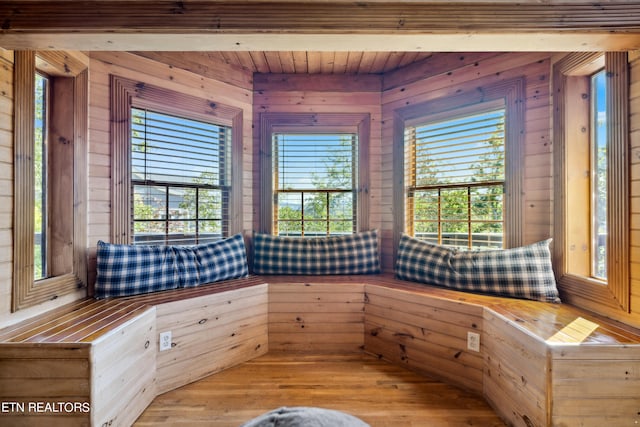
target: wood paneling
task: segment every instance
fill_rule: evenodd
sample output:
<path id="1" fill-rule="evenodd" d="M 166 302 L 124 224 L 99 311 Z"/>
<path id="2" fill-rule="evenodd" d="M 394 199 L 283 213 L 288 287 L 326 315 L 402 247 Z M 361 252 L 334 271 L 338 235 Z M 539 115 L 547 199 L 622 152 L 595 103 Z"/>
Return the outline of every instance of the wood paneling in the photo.
<path id="1" fill-rule="evenodd" d="M 165 303 L 157 305 L 157 326 L 158 334 L 169 330 L 172 334 L 172 348 L 157 354 L 157 385 L 159 394 L 267 353 L 269 345 L 267 337 L 268 307 L 267 285 L 258 285 L 251 287 Z"/>
<path id="2" fill-rule="evenodd" d="M 365 325 L 365 351 L 395 363 L 475 392 L 482 393 L 483 375 L 483 359 L 481 354 L 467 350 L 467 331 L 473 331 L 482 335 L 482 307 L 435 299 L 413 293 L 374 286 L 366 286 Z"/>
<path id="3" fill-rule="evenodd" d="M 256 277 L 228 281 L 216 285 L 116 299 L 78 301 L 0 331 L 0 399 L 13 402 L 51 402 L 90 403 L 90 408 L 84 407 L 48 414 L 26 409 L 0 413 L 0 422 L 12 425 L 34 425 L 46 419 L 53 425 L 108 425 L 129 426 L 158 393 L 166 391 L 263 354 L 268 350 L 267 327 L 267 285 Z M 160 354 L 157 339 L 159 330 L 173 332 L 173 347 Z"/>
<path id="4" fill-rule="evenodd" d="M 353 75 L 382 74 L 427 58 L 431 56 L 431 52 L 345 52 L 289 51 L 263 52 L 251 51 L 207 52 L 160 52 L 140 51 L 135 54 L 142 56 L 205 76 L 242 87 L 251 88 L 251 81 L 246 72 L 261 74 L 282 74 Z M 235 73 L 226 70 L 240 71 Z"/>
<path id="5" fill-rule="evenodd" d="M 524 145 L 519 147 L 520 169 L 513 172 L 513 178 L 519 182 L 513 189 L 521 192 L 520 203 L 510 207 L 520 224 L 527 225 L 520 228 L 522 235 L 514 237 L 513 242 L 530 243 L 548 238 L 552 233 L 551 210 L 553 196 L 551 176 L 552 155 L 550 145 L 550 122 L 539 117 L 548 118 L 551 110 L 548 83 L 550 76 L 549 54 L 537 53 L 488 53 L 459 55 L 447 54 L 435 54 L 425 62 L 408 66 L 403 70 L 385 76 L 382 103 L 383 120 L 382 135 L 380 176 L 382 181 L 382 195 L 379 201 L 382 217 L 382 254 L 384 267 L 393 266 L 396 243 L 393 235 L 404 230 L 404 220 L 397 202 L 397 188 L 403 188 L 402 164 L 393 164 L 394 135 L 403 129 L 393 129 L 397 112 L 429 103 L 445 102 L 458 96 L 477 93 L 484 99 L 483 88 L 494 86 L 498 87 L 511 79 L 523 78 L 524 82 L 523 96 L 516 97 L 524 117 L 524 123 L 518 123 L 513 127 Z M 439 64 L 441 60 L 455 68 L 443 67 Z M 423 72 L 427 72 L 426 77 L 422 79 L 417 78 Z M 431 68 L 426 67 L 429 62 L 433 63 Z"/>
<path id="6" fill-rule="evenodd" d="M 0 414 L 0 422 L 4 425 L 34 425 L 40 422 L 53 426 L 90 426 L 91 412 L 86 410 L 73 411 L 69 414 L 64 412 L 38 414 L 34 408 L 29 409 L 29 404 L 36 402 L 68 402 L 82 406 L 91 402 L 90 363 L 91 348 L 89 344 L 52 344 L 44 348 L 37 344 L 28 343 L 0 347 L 0 399 L 4 402 L 15 402 L 20 405 Z M 24 413 L 34 412 L 36 415 L 26 419 Z"/>
<path id="7" fill-rule="evenodd" d="M 363 172 L 368 173 L 368 188 L 362 187 L 368 200 L 368 229 L 379 228 L 379 213 L 380 187 L 381 183 L 377 165 L 381 164 L 380 151 L 380 93 L 381 81 L 380 76 L 362 76 L 358 75 L 340 76 L 327 75 L 317 76 L 287 74 L 282 76 L 268 75 L 254 75 L 256 87 L 254 94 L 254 123 L 261 123 L 261 113 L 265 112 L 274 117 L 286 117 L 288 113 L 313 118 L 314 112 L 332 119 L 333 123 L 341 123 L 340 117 L 368 117 L 369 137 L 368 153 L 362 158 L 360 166 L 366 168 Z M 270 170 L 269 154 L 261 151 L 261 132 L 257 128 L 254 132 L 254 153 L 263 153 L 254 157 L 254 172 L 253 183 L 256 193 L 254 199 L 253 229 L 260 230 L 263 197 L 271 197 L 266 193 L 270 186 L 260 173 L 260 163 Z M 357 124 L 350 119 L 353 125 Z"/>
<path id="8" fill-rule="evenodd" d="M 361 352 L 364 344 L 364 285 L 343 283 L 319 284 L 300 282 L 269 284 L 269 347 L 271 351 L 294 351 L 320 353 L 344 353 Z"/>
<path id="9" fill-rule="evenodd" d="M 90 94 L 90 130 L 92 137 L 89 143 L 89 216 L 88 236 L 91 272 L 89 283 L 93 283 L 95 272 L 95 245 L 98 240 L 110 241 L 113 224 L 109 221 L 112 211 L 111 200 L 112 196 L 110 186 L 111 181 L 110 132 L 109 87 L 110 75 L 116 75 L 134 81 L 140 81 L 189 96 L 207 99 L 218 103 L 227 105 L 241 112 L 242 141 L 238 141 L 238 151 L 234 153 L 236 158 L 241 157 L 242 168 L 233 168 L 236 174 L 242 172 L 242 176 L 234 176 L 234 184 L 240 181 L 242 189 L 242 198 L 234 201 L 243 207 L 235 207 L 239 229 L 251 229 L 253 192 L 251 183 L 253 167 L 252 126 L 252 92 L 242 87 L 197 74 L 133 54 L 120 52 L 91 52 Z M 243 78 L 237 78 L 246 81 L 248 73 Z"/>
<path id="10" fill-rule="evenodd" d="M 43 50 L 37 52 L 36 61 L 36 67 L 40 70 L 51 76 L 72 77 L 79 74 L 88 68 L 89 64 L 89 58 L 85 53 L 76 51 L 59 51 Z"/>
<path id="11" fill-rule="evenodd" d="M 3 23 L 0 46 L 12 49 L 28 48 L 86 50 L 136 50 L 261 51 L 271 69 L 281 72 L 291 68 L 291 62 L 277 63 L 271 51 L 318 51 L 335 64 L 349 63 L 344 52 L 390 51 L 489 51 L 536 50 L 540 51 L 623 50 L 638 49 L 640 6 L 634 1 L 612 0 L 595 4 L 583 1 L 543 3 L 506 1 L 494 2 L 444 2 L 440 0 L 416 2 L 382 1 L 349 2 L 344 0 L 291 2 L 287 1 L 217 1 L 191 0 L 183 2 L 139 0 L 134 2 L 102 0 L 92 2 L 92 7 L 80 8 L 68 1 L 5 1 L 0 6 L 0 19 Z M 388 58 L 378 59 L 377 55 L 370 61 L 373 67 L 399 60 Z"/>
<path id="12" fill-rule="evenodd" d="M 637 392 L 640 386 L 640 371 L 636 360 L 638 349 L 635 345 L 634 348 L 620 348 L 604 353 L 600 351 L 577 351 L 576 347 L 564 348 L 552 348 L 553 370 L 552 374 L 553 382 L 553 410 L 552 419 L 553 425 L 578 425 L 589 427 L 608 425 L 623 425 L 630 419 L 637 418 L 640 399 Z"/>
<path id="13" fill-rule="evenodd" d="M 166 391 L 264 354 L 268 348 L 277 352 L 358 354 L 364 351 L 484 396 L 502 418 L 513 426 L 550 425 L 552 421 L 597 425 L 611 419 L 620 425 L 636 418 L 638 396 L 635 392 L 640 363 L 640 332 L 570 306 L 474 294 L 397 280 L 390 275 L 367 275 L 359 276 L 271 276 L 232 280 L 212 285 L 109 300 L 75 302 L 66 307 L 1 331 L 0 366 L 20 368 L 18 373 L 0 371 L 0 393 L 8 390 L 11 398 L 25 400 L 44 391 L 48 400 L 86 396 L 90 386 L 93 423 L 129 424 L 157 392 Z M 157 332 L 173 331 L 172 349 L 158 353 Z M 467 350 L 467 332 L 480 334 L 480 352 Z M 44 388 L 45 379 L 65 380 Z M 589 405 L 589 411 L 577 414 L 576 406 Z"/>
<path id="14" fill-rule="evenodd" d="M 494 408 L 508 421 L 509 425 L 525 427 L 549 425 L 550 401 L 553 397 L 549 392 L 549 377 L 551 369 L 547 354 L 547 347 L 539 337 L 533 336 L 514 326 L 511 321 L 491 311 L 484 311 L 484 333 L 482 337 L 484 349 L 484 373 L 483 394 Z"/>
<path id="15" fill-rule="evenodd" d="M 92 399 L 91 426 L 112 425 L 125 426 L 130 425 L 149 404 L 156 395 L 156 309 L 151 307 L 133 321 L 112 330 L 101 339 L 93 342 L 91 356 L 91 393 Z"/>

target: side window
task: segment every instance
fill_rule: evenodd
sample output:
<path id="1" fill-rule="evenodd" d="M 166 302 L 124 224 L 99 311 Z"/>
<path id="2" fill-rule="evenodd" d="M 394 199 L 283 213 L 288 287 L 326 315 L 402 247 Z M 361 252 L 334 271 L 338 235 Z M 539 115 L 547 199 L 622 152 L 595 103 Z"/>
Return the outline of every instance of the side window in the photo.
<path id="1" fill-rule="evenodd" d="M 133 244 L 195 244 L 218 240 L 229 235 L 229 194 L 231 190 L 231 128 L 200 120 L 133 107 L 131 111 L 131 180 L 133 200 Z"/>
<path id="2" fill-rule="evenodd" d="M 50 99 L 49 86 L 49 77 L 37 72 L 35 76 L 34 142 L 34 250 L 34 280 L 40 280 L 46 278 L 48 269 L 47 256 L 48 218 L 47 199 L 47 184 L 48 178 L 47 173 L 48 153 L 47 155 L 49 120 L 48 116 Z"/>
<path id="3" fill-rule="evenodd" d="M 584 53 L 568 55 L 554 65 L 554 159 L 556 172 L 554 214 L 554 249 L 555 267 L 559 285 L 567 301 L 601 312 L 609 310 L 629 310 L 629 227 L 628 102 L 628 62 L 626 53 Z"/>
<path id="4" fill-rule="evenodd" d="M 88 79 L 84 58 L 52 52 L 16 51 L 14 67 L 15 78 L 14 175 L 14 249 L 12 310 L 16 310 L 47 301 L 71 292 L 86 284 L 87 267 L 86 262 L 86 149 L 88 99 L 87 95 Z"/>
<path id="5" fill-rule="evenodd" d="M 405 169 L 407 173 L 406 218 L 407 232 L 415 237 L 437 244 L 467 249 L 503 248 L 504 237 L 505 132 L 505 108 L 473 111 L 459 115 L 452 112 L 440 117 L 418 119 L 418 124 L 405 127 L 405 144 L 406 150 Z"/>
<path id="6" fill-rule="evenodd" d="M 357 198 L 358 178 L 357 163 L 358 153 L 357 134 L 347 133 L 273 133 L 273 162 L 274 234 L 295 237 L 313 237 L 350 234 L 357 230 Z"/>
<path id="7" fill-rule="evenodd" d="M 606 280 L 607 276 L 607 236 L 608 232 L 607 215 L 608 209 L 607 196 L 608 192 L 607 188 L 608 168 L 607 131 L 606 74 L 603 69 L 590 76 L 590 97 L 591 101 L 590 110 L 590 168 L 591 172 L 590 183 L 590 210 L 591 224 L 590 273 L 593 277 Z"/>

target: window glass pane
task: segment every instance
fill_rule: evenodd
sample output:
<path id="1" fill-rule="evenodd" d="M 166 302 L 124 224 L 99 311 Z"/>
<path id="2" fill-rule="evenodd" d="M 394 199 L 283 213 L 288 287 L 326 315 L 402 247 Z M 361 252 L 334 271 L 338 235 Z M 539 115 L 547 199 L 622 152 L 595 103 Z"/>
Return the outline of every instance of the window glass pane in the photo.
<path id="1" fill-rule="evenodd" d="M 607 133 L 606 110 L 606 75 L 604 70 L 592 76 L 592 186 L 592 217 L 593 221 L 592 228 L 592 276 L 603 279 L 607 279 L 607 264 L 606 260 L 607 250 L 606 242 L 607 234 Z"/>
<path id="2" fill-rule="evenodd" d="M 277 209 L 275 213 L 275 233 L 282 235 L 312 237 L 340 234 L 354 233 L 356 204 L 353 194 L 356 186 L 357 166 L 357 138 L 355 134 L 288 134 L 275 133 L 273 137 L 273 151 L 274 189 Z"/>
<path id="3" fill-rule="evenodd" d="M 198 241 L 201 243 L 218 240 L 223 238 L 222 229 L 223 219 L 223 208 L 222 191 L 217 189 L 201 189 L 198 190 L 198 217 L 199 219 L 197 232 L 198 236 Z"/>
<path id="4" fill-rule="evenodd" d="M 47 277 L 46 253 L 47 241 L 47 190 L 47 146 L 46 142 L 47 138 L 47 126 L 48 80 L 43 76 L 36 73 L 35 78 L 35 108 L 34 139 L 34 200 L 35 204 L 34 221 L 34 257 L 35 269 L 34 278 L 37 280 Z"/>
<path id="5" fill-rule="evenodd" d="M 328 219 L 328 193 L 318 192 L 306 192 L 303 194 L 304 212 L 304 220 L 311 219 L 309 220 L 318 219 Z"/>
<path id="6" fill-rule="evenodd" d="M 279 236 L 296 237 L 302 237 L 302 220 L 297 220 L 283 219 L 278 222 L 278 227 L 277 231 Z"/>
<path id="7" fill-rule="evenodd" d="M 302 218 L 302 193 L 280 193 L 277 197 L 278 218 L 283 221 L 295 219 L 300 221 Z"/>
<path id="8" fill-rule="evenodd" d="M 199 243 L 204 243 L 218 240 L 222 238 L 222 220 L 200 220 L 198 223 L 198 227 Z"/>
<path id="9" fill-rule="evenodd" d="M 503 201 L 505 166 L 505 110 L 501 108 L 429 122 L 416 126 L 406 127 L 405 132 L 407 151 L 409 188 L 408 197 L 409 227 L 416 237 L 436 243 L 464 248 L 482 248 L 502 246 L 503 234 Z"/>
<path id="10" fill-rule="evenodd" d="M 443 245 L 463 248 L 467 248 L 469 246 L 468 233 L 468 223 L 464 222 L 443 222 L 441 224 L 442 231 L 441 244 Z"/>
<path id="11" fill-rule="evenodd" d="M 349 192 L 350 193 L 333 193 L 329 194 L 329 214 L 331 218 L 335 220 L 348 221 L 353 221 L 353 193 Z"/>
<path id="12" fill-rule="evenodd" d="M 150 240 L 170 244 L 194 244 L 201 241 L 200 232 L 205 241 L 219 239 L 226 235 L 226 212 L 230 187 L 230 171 L 231 128 L 210 123 L 142 109 L 132 108 L 131 143 L 131 159 L 132 181 L 134 188 L 134 241 L 139 242 Z M 162 219 L 165 223 L 153 222 L 159 228 L 151 230 L 149 224 L 143 225 L 138 222 L 150 219 Z M 143 231 L 157 235 L 155 237 L 138 235 Z"/>
<path id="13" fill-rule="evenodd" d="M 134 243 L 156 244 L 165 242 L 167 213 L 166 196 L 166 187 L 135 185 L 133 193 L 134 229 Z"/>

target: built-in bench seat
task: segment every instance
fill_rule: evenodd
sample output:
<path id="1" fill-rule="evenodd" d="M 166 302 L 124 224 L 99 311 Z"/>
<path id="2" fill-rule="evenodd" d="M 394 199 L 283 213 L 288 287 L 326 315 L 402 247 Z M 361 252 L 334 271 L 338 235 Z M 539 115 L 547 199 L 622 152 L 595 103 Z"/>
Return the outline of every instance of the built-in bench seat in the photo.
<path id="1" fill-rule="evenodd" d="M 351 351 L 358 348 L 376 356 L 476 392 L 484 396 L 509 426 L 574 426 L 633 425 L 640 417 L 640 331 L 566 304 L 558 304 L 474 294 L 398 280 L 389 274 L 367 276 L 265 276 L 270 288 L 269 346 L 271 350 L 295 349 L 313 351 Z M 479 334 L 479 352 L 468 349 L 468 332 Z"/>
<path id="2" fill-rule="evenodd" d="M 0 401 L 6 404 L 0 413 L 0 425 L 123 426 L 131 425 L 156 395 L 264 354 L 267 350 L 267 285 L 259 277 L 232 280 L 204 286 L 123 298 L 101 300 L 87 299 L 71 303 L 0 331 Z M 163 331 L 172 331 L 172 350 L 158 352 L 158 334 Z M 61 402 L 64 406 L 47 408 L 37 403 Z"/>
<path id="3" fill-rule="evenodd" d="M 391 274 L 351 276 L 268 276 L 231 280 L 205 286 L 109 300 L 82 300 L 0 331 L 0 391 L 3 402 L 87 402 L 92 406 L 90 412 L 47 413 L 0 413 L 0 421 L 13 424 L 130 425 L 156 395 L 271 351 L 341 352 L 363 351 L 476 392 L 484 396 L 507 423 L 514 426 L 632 425 L 640 416 L 640 335 L 637 331 L 566 304 L 554 304 L 472 294 L 397 280 Z M 158 334 L 171 331 L 171 350 L 159 351 Z M 479 352 L 468 349 L 468 332 L 479 334 Z"/>

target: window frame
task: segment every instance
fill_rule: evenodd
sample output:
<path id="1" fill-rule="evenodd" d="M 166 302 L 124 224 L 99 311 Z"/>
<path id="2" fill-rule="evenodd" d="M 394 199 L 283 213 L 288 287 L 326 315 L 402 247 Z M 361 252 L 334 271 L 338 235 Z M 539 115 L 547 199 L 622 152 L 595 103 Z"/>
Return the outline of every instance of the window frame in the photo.
<path id="1" fill-rule="evenodd" d="M 312 188 L 306 189 L 302 188 L 282 189 L 278 188 L 279 174 L 281 166 L 276 155 L 272 157 L 274 163 L 272 167 L 273 181 L 273 199 L 274 197 L 273 216 L 274 216 L 272 230 L 274 234 L 281 235 L 278 225 L 281 221 L 285 222 L 288 220 L 281 220 L 277 215 L 279 208 L 275 201 L 279 194 L 295 194 L 299 193 L 302 199 L 301 204 L 302 208 L 300 221 L 301 225 L 301 237 L 305 237 L 305 223 L 318 222 L 326 223 L 326 232 L 324 236 L 313 236 L 316 237 L 327 237 L 331 235 L 331 225 L 332 221 L 329 210 L 329 202 L 331 194 L 352 194 L 353 206 L 351 218 L 351 235 L 357 230 L 357 222 L 358 203 L 357 196 L 359 163 L 358 160 L 359 146 L 357 133 L 351 132 L 337 132 L 319 131 L 315 128 L 315 132 L 305 132 L 293 131 L 273 132 L 274 141 L 272 143 L 272 148 L 274 152 L 278 151 L 275 143 L 278 139 L 278 135 L 301 136 L 328 135 L 341 136 L 349 136 L 351 141 L 351 150 L 353 162 L 351 165 L 352 176 L 351 177 L 351 186 L 348 188 Z M 325 219 L 315 219 L 305 218 L 304 209 L 304 196 L 309 193 L 324 193 L 327 201 L 327 215 Z"/>
<path id="2" fill-rule="evenodd" d="M 576 53 L 568 55 L 553 65 L 553 93 L 554 113 L 553 118 L 554 152 L 554 191 L 556 199 L 554 206 L 554 266 L 559 288 L 565 301 L 599 312 L 610 310 L 628 313 L 630 309 L 630 296 L 629 259 L 630 255 L 629 208 L 630 193 L 628 156 L 629 152 L 629 72 L 627 52 L 608 52 L 604 53 Z M 577 249 L 571 247 L 570 236 L 571 228 L 567 222 L 570 215 L 575 222 L 569 206 L 569 198 L 575 193 L 568 182 L 572 173 L 577 173 L 569 164 L 571 157 L 566 153 L 571 147 L 568 141 L 581 139 L 585 129 L 589 128 L 589 105 L 575 113 L 576 106 L 590 101 L 588 93 L 583 93 L 586 83 L 579 83 L 589 79 L 593 73 L 603 66 L 605 70 L 607 79 L 606 99 L 607 105 L 608 176 L 607 189 L 608 194 L 607 209 L 608 234 L 607 239 L 607 281 L 601 280 L 577 272 L 576 267 L 570 265 L 569 251 Z M 590 228 L 591 214 L 586 216 Z"/>
<path id="3" fill-rule="evenodd" d="M 504 193 L 506 177 L 502 180 L 473 181 L 450 183 L 438 183 L 425 186 L 417 186 L 411 180 L 411 176 L 415 176 L 415 170 L 418 166 L 415 157 L 416 144 L 405 139 L 404 143 L 407 151 L 404 164 L 406 185 L 405 202 L 405 231 L 415 238 L 415 225 L 412 218 L 414 211 L 413 207 L 415 196 L 410 195 L 422 191 L 438 191 L 438 209 L 440 209 L 441 192 L 458 189 L 467 191 L 467 203 L 468 213 L 466 221 L 468 227 L 467 236 L 468 234 L 467 249 L 475 249 L 480 247 L 468 246 L 473 243 L 472 234 L 472 223 L 477 222 L 481 223 L 485 221 L 473 221 L 471 215 L 471 189 L 479 187 L 487 188 L 492 187 L 500 187 L 502 191 L 502 218 L 501 222 L 503 231 L 501 247 L 504 247 L 504 226 L 505 222 L 504 215 Z M 437 122 L 455 120 L 499 110 L 504 112 L 505 127 L 503 141 L 503 154 L 506 154 L 506 107 L 503 99 L 499 98 L 494 100 L 455 109 L 455 111 L 440 112 L 426 115 L 409 120 L 405 120 L 405 129 L 426 126 Z M 437 219 L 437 233 L 438 243 L 442 245 L 442 225 L 453 221 Z M 489 245 L 488 249 L 493 248 Z"/>
<path id="4" fill-rule="evenodd" d="M 505 219 L 503 244 L 505 248 L 521 246 L 523 241 L 524 227 L 524 218 L 522 190 L 523 186 L 522 182 L 523 154 L 525 127 L 525 79 L 520 77 L 483 86 L 476 91 L 460 93 L 456 95 L 434 99 L 394 110 L 393 129 L 394 210 L 394 259 L 396 258 L 398 245 L 402 235 L 406 230 L 406 196 L 409 187 L 406 178 L 405 152 L 406 148 L 404 134 L 407 126 L 433 115 L 457 116 L 460 112 L 470 108 L 481 108 L 502 100 L 505 110 L 505 167 L 504 208 L 503 215 Z"/>
<path id="5" fill-rule="evenodd" d="M 76 61 L 60 52 L 50 51 L 15 51 L 14 56 L 14 216 L 12 312 L 55 299 L 87 286 L 86 232 L 87 212 L 87 157 L 88 113 L 88 73 L 86 64 Z M 57 177 L 46 191 L 67 195 L 57 202 L 58 197 L 53 197 L 48 209 L 54 209 L 58 214 L 49 216 L 47 228 L 60 230 L 58 238 L 51 242 L 48 257 L 52 265 L 48 277 L 38 280 L 34 280 L 34 163 L 35 73 L 42 69 L 61 88 L 53 91 L 48 140 L 57 142 L 49 148 L 48 156 L 57 156 L 56 165 L 48 169 Z"/>
<path id="6" fill-rule="evenodd" d="M 242 109 L 172 90 L 128 79 L 120 76 L 110 75 L 110 86 L 111 134 L 112 138 L 111 153 L 112 162 L 111 213 L 111 243 L 126 244 L 133 244 L 133 216 L 130 150 L 131 107 L 139 108 L 206 121 L 231 128 L 231 185 L 228 204 L 229 223 L 228 232 L 229 236 L 241 232 L 243 223 L 242 194 L 243 170 L 242 172 L 243 114 Z"/>
<path id="7" fill-rule="evenodd" d="M 358 163 L 356 197 L 356 232 L 369 230 L 369 166 L 370 113 L 260 113 L 260 163 L 259 167 L 260 187 L 260 208 L 257 231 L 269 234 L 274 233 L 273 160 L 273 133 L 301 133 L 305 134 L 322 133 L 346 133 L 357 134 L 358 144 Z"/>
<path id="8" fill-rule="evenodd" d="M 222 159 L 219 163 L 221 170 L 218 175 L 223 175 L 222 183 L 216 184 L 209 184 L 193 182 L 188 183 L 175 181 L 169 179 L 155 180 L 146 179 L 146 160 L 143 162 L 145 166 L 145 179 L 135 179 L 131 178 L 132 194 L 136 194 L 135 187 L 147 188 L 162 187 L 165 191 L 165 219 L 149 219 L 135 218 L 135 199 L 134 203 L 134 213 L 132 217 L 133 228 L 132 235 L 135 244 L 145 244 L 148 240 L 136 241 L 136 234 L 135 229 L 137 223 L 152 222 L 164 222 L 165 231 L 162 237 L 158 234 L 158 239 L 151 241 L 163 240 L 165 244 L 172 244 L 181 245 L 180 240 L 172 240 L 170 231 L 169 231 L 171 220 L 169 213 L 170 207 L 169 199 L 171 189 L 194 190 L 195 210 L 194 217 L 183 220 L 194 223 L 195 230 L 193 235 L 183 236 L 187 241 L 195 241 L 196 244 L 211 241 L 213 237 L 205 237 L 203 233 L 199 233 L 200 221 L 220 221 L 220 237 L 228 237 L 229 208 L 228 203 L 221 203 L 225 200 L 229 200 L 229 193 L 231 188 L 230 175 L 229 171 L 231 166 L 231 151 L 232 131 L 231 127 L 207 121 L 206 123 L 216 127 L 220 142 L 211 149 L 217 151 Z M 215 189 L 220 192 L 221 206 L 221 218 L 201 218 L 199 209 L 200 193 Z M 196 120 L 183 114 L 179 116 L 172 114 L 161 113 L 155 110 L 147 109 L 142 110 L 134 106 L 130 109 L 144 112 L 145 118 L 147 113 L 160 114 L 180 119 L 195 121 L 202 123 L 200 119 Z M 133 163 L 135 150 L 130 147 L 130 158 Z M 131 135 L 130 144 L 132 144 L 133 137 Z M 146 151 L 143 156 L 146 159 Z M 170 176 L 175 178 L 175 174 Z"/>

